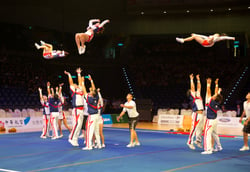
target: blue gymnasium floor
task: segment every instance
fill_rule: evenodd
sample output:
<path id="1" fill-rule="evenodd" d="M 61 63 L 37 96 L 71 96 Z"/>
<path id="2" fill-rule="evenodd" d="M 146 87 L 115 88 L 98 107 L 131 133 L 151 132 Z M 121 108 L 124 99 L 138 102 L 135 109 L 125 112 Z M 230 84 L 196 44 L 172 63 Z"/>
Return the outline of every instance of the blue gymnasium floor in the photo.
<path id="1" fill-rule="evenodd" d="M 82 151 L 83 139 L 79 139 L 80 147 L 74 148 L 67 141 L 68 132 L 64 131 L 64 138 L 58 140 L 44 139 L 40 139 L 40 132 L 21 133 L 9 134 L 0 134 L 0 171 L 19 171 L 34 172 L 38 171 L 69 172 L 95 172 L 99 171 L 106 172 L 142 172 L 179 171 L 184 172 L 188 171 L 197 172 L 225 171 L 230 172 L 250 172 L 250 151 L 243 152 L 237 151 L 243 144 L 242 137 L 234 138 L 221 137 L 221 142 L 224 149 L 220 152 L 209 155 L 200 155 L 202 149 L 190 150 L 186 145 L 188 135 L 172 134 L 168 134 L 164 131 L 146 130 L 137 130 L 138 136 L 142 146 L 131 148 L 126 147 L 129 140 L 129 134 L 128 129 L 104 128 L 106 144 L 106 148 L 100 150 L 96 149 L 89 151 Z"/>

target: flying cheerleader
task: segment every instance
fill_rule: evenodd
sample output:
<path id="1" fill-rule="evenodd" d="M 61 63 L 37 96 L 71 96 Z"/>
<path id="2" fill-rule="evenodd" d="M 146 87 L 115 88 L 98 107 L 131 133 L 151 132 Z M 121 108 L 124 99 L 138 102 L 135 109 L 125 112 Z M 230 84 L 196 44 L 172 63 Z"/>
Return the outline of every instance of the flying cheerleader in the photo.
<path id="1" fill-rule="evenodd" d="M 211 47 L 217 42 L 225 40 L 235 40 L 235 37 L 231 37 L 226 35 L 227 34 L 221 34 L 221 35 L 217 33 L 214 34 L 209 36 L 206 36 L 193 33 L 190 37 L 186 38 L 178 38 L 177 36 L 176 40 L 177 42 L 182 43 L 189 41 L 195 40 L 196 41 L 204 47 Z"/>
<path id="2" fill-rule="evenodd" d="M 68 55 L 69 53 L 63 50 L 53 50 L 53 46 L 50 44 L 43 42 L 45 41 L 40 41 L 41 45 L 40 45 L 36 43 L 35 42 L 35 47 L 38 49 L 43 49 L 43 57 L 46 59 L 51 59 L 64 57 Z"/>
<path id="3" fill-rule="evenodd" d="M 87 27 L 87 31 L 84 33 L 76 33 L 75 36 L 75 40 L 78 50 L 78 51 L 80 55 L 85 53 L 86 47 L 85 42 L 90 42 L 93 38 L 95 33 L 97 33 L 98 34 L 103 32 L 104 30 L 104 25 L 110 22 L 110 20 L 104 20 L 101 24 L 99 19 L 92 19 L 90 20 L 89 21 L 89 26 Z"/>

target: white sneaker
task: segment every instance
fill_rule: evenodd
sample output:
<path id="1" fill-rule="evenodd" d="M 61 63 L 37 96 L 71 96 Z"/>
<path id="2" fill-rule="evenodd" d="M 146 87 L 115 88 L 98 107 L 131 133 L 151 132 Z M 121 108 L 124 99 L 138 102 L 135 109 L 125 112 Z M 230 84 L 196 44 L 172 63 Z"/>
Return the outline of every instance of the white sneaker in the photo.
<path id="1" fill-rule="evenodd" d="M 58 55 L 61 57 L 64 57 L 65 55 L 65 51 L 64 50 L 60 52 L 62 53 Z"/>
<path id="2" fill-rule="evenodd" d="M 82 134 L 77 138 L 84 138 L 84 135 Z"/>
<path id="3" fill-rule="evenodd" d="M 140 146 L 141 145 L 140 142 L 136 142 L 138 143 L 134 142 L 135 147 L 136 146 Z"/>
<path id="4" fill-rule="evenodd" d="M 48 138 L 45 136 L 40 136 L 40 138 L 44 139 Z"/>
<path id="5" fill-rule="evenodd" d="M 50 138 L 53 140 L 60 138 L 59 137 L 55 137 L 57 136 Z"/>
<path id="6" fill-rule="evenodd" d="M 62 138 L 64 136 L 62 134 L 58 136 L 58 138 Z"/>
<path id="7" fill-rule="evenodd" d="M 92 150 L 92 147 L 85 147 L 83 148 L 81 149 L 83 150 Z"/>
<path id="8" fill-rule="evenodd" d="M 79 55 L 81 55 L 81 47 L 82 49 L 81 45 L 80 48 L 78 50 Z"/>
<path id="9" fill-rule="evenodd" d="M 202 154 L 212 154 L 212 151 L 204 151 L 202 152 L 200 153 Z"/>
<path id="10" fill-rule="evenodd" d="M 224 149 L 220 146 L 216 146 L 214 150 L 213 148 L 213 152 L 223 151 L 222 150 Z"/>
<path id="11" fill-rule="evenodd" d="M 40 45 L 39 45 L 36 43 L 34 44 L 37 49 L 40 49 Z"/>
<path id="12" fill-rule="evenodd" d="M 76 147 L 80 145 L 79 144 L 75 142 L 70 139 L 68 139 L 68 141 L 71 145 Z"/>
<path id="13" fill-rule="evenodd" d="M 47 44 L 45 42 L 41 40 L 40 42 L 42 45 Z"/>
<path id="14" fill-rule="evenodd" d="M 80 53 L 78 54 L 84 54 L 86 49 L 86 48 L 85 44 L 83 48 L 81 45 L 80 49 Z"/>
<path id="15" fill-rule="evenodd" d="M 180 43 L 184 43 L 184 39 L 180 38 L 178 38 L 177 36 L 176 41 Z"/>
<path id="16" fill-rule="evenodd" d="M 106 147 L 105 144 L 102 144 L 102 148 L 105 148 Z"/>
<path id="17" fill-rule="evenodd" d="M 193 142 L 200 148 L 203 148 L 201 142 L 200 142 L 196 140 L 196 141 Z"/>
<path id="18" fill-rule="evenodd" d="M 192 144 L 188 144 L 187 142 L 188 147 L 193 150 L 195 150 L 195 146 Z"/>
<path id="19" fill-rule="evenodd" d="M 240 149 L 238 150 L 240 151 L 245 151 L 249 150 L 249 146 L 244 146 Z"/>
<path id="20" fill-rule="evenodd" d="M 129 143 L 126 147 L 130 147 L 128 148 L 133 147 L 136 146 L 132 143 Z"/>

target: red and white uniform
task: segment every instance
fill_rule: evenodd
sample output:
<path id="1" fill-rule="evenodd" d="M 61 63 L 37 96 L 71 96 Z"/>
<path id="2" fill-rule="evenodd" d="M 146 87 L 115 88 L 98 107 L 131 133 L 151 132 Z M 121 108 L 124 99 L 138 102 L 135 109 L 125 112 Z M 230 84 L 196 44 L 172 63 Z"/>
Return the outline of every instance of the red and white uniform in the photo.
<path id="1" fill-rule="evenodd" d="M 98 112 L 98 108 L 99 96 L 97 95 L 94 97 L 88 94 L 85 95 L 85 96 L 87 104 L 88 104 L 88 112 L 89 114 L 86 125 L 86 148 L 91 149 L 92 149 L 92 142 L 93 134 L 95 134 L 97 144 L 98 148 L 101 148 L 101 144 L 99 130 L 99 122 L 98 124 L 99 116 L 100 116 Z"/>
<path id="2" fill-rule="evenodd" d="M 83 117 L 84 104 L 82 96 L 83 96 L 83 92 L 81 88 L 77 87 L 76 89 L 74 86 L 70 86 L 70 90 L 72 99 L 72 104 L 73 108 L 72 113 L 73 123 L 72 130 L 69 136 L 69 141 L 70 139 L 73 143 L 78 144 L 78 140 L 80 132 L 82 127 Z"/>
<path id="3" fill-rule="evenodd" d="M 196 141 L 200 143 L 201 143 L 202 139 L 202 135 L 204 120 L 203 109 L 204 111 L 203 101 L 201 96 L 199 92 L 191 92 L 192 102 L 193 103 L 192 108 L 192 124 L 191 129 L 187 143 L 189 144 L 193 144 L 194 142 L 194 138 L 196 135 Z M 202 111 L 202 113 L 200 112 L 198 111 Z"/>
<path id="4" fill-rule="evenodd" d="M 42 132 L 41 137 L 45 137 L 49 136 L 50 122 L 50 116 L 49 103 L 47 102 L 42 101 L 44 100 L 39 101 L 41 102 L 43 109 L 43 128 Z"/>
<path id="5" fill-rule="evenodd" d="M 207 118 L 205 123 L 204 134 L 204 150 L 207 151 L 212 151 L 212 137 L 213 137 L 217 147 L 221 147 L 221 145 L 219 137 L 217 131 L 217 126 L 218 122 L 217 117 L 217 112 L 219 109 L 218 103 L 213 100 L 212 101 L 212 97 L 208 98 L 205 100 L 209 102 L 206 102 L 206 114 Z"/>
<path id="6" fill-rule="evenodd" d="M 48 99 L 50 111 L 50 120 L 52 129 L 52 133 L 53 135 L 52 139 L 57 139 L 58 137 L 58 123 L 59 109 L 60 105 L 61 107 L 61 103 L 60 99 L 56 99 L 54 98 L 50 95 L 49 94 Z"/>

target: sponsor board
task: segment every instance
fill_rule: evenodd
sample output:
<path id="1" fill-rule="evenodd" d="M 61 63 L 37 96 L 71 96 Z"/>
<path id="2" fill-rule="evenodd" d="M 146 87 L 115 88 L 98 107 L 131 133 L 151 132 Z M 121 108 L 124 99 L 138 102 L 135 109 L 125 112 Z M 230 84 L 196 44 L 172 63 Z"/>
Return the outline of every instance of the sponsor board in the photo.
<path id="1" fill-rule="evenodd" d="M 217 117 L 218 121 L 218 126 L 231 127 L 242 127 L 242 124 L 239 122 L 240 118 L 238 117 Z"/>
<path id="2" fill-rule="evenodd" d="M 158 124 L 167 124 L 182 125 L 183 123 L 183 117 L 185 116 L 181 115 L 165 115 L 161 114 L 163 115 L 159 115 L 158 122 Z"/>

